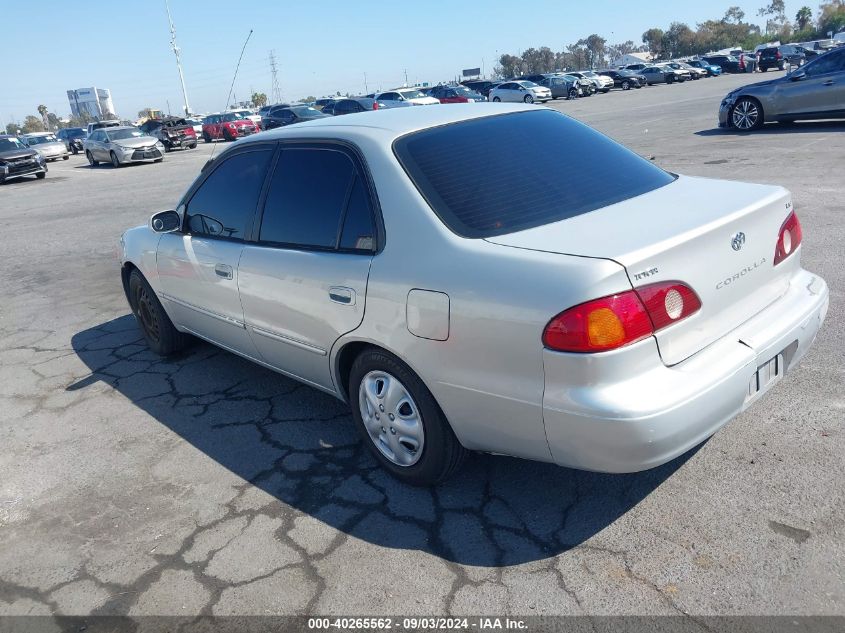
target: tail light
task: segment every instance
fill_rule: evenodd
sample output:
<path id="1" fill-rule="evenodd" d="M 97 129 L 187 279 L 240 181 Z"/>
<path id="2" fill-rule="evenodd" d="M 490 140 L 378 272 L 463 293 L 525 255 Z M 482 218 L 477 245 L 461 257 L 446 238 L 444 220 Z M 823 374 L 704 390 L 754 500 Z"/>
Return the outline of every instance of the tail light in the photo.
<path id="1" fill-rule="evenodd" d="M 543 333 L 543 345 L 553 350 L 569 352 L 602 352 L 625 346 L 647 338 L 657 331 L 692 315 L 700 309 L 702 303 L 692 289 L 680 282 L 665 282 L 650 285 L 577 305 L 555 316 L 547 325 Z"/>
<path id="2" fill-rule="evenodd" d="M 780 51 L 776 51 L 776 59 L 778 59 L 778 60 L 782 58 L 782 55 Z"/>
<path id="3" fill-rule="evenodd" d="M 379 102 L 374 100 L 373 107 L 372 109 L 374 110 L 378 110 L 379 108 Z"/>
<path id="4" fill-rule="evenodd" d="M 802 239 L 802 228 L 795 212 L 793 210 L 787 218 L 781 227 L 779 233 L 774 258 L 774 265 L 778 264 L 794 252 L 800 244 Z"/>

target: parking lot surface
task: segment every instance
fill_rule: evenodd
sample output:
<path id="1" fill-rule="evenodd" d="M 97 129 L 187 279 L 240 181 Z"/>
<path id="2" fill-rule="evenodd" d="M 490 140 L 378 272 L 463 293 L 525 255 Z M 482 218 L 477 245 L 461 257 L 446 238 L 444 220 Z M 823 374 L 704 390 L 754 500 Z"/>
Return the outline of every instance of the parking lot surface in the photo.
<path id="1" fill-rule="evenodd" d="M 673 172 L 784 185 L 791 190 L 804 230 L 803 264 L 824 277 L 832 288 L 829 315 L 815 345 L 799 367 L 757 404 L 696 450 L 658 469 L 631 475 L 593 474 L 499 456 L 476 455 L 450 483 L 433 490 L 402 487 L 379 469 L 360 443 L 347 408 L 333 398 L 200 342 L 175 360 L 160 360 L 145 349 L 121 290 L 116 247 L 123 230 L 174 204 L 212 151 L 212 146 L 168 154 L 162 164 L 90 168 L 81 155 L 51 165 L 46 180 L 8 183 L 0 192 L 0 614 L 525 614 L 845 614 L 845 459 L 844 266 L 845 248 L 843 122 L 773 125 L 751 135 L 716 130 L 718 101 L 731 88 L 759 78 L 743 74 L 550 104 L 586 122 Z M 560 148 L 567 153 L 589 152 L 589 148 Z"/>

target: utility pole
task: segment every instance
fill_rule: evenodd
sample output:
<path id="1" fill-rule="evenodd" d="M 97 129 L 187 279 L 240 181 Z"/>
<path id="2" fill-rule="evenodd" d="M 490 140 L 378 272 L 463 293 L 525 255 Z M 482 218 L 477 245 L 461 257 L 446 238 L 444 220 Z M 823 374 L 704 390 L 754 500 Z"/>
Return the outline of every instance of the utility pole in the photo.
<path id="1" fill-rule="evenodd" d="M 367 75 L 365 71 L 364 74 L 365 92 L 365 94 L 369 94 L 367 82 Z"/>
<path id="2" fill-rule="evenodd" d="M 273 99 L 273 103 L 277 103 L 281 102 L 281 97 L 280 88 L 277 75 L 277 66 L 276 62 L 275 51 L 271 49 L 269 57 L 272 80 L 271 98 Z"/>
<path id="3" fill-rule="evenodd" d="M 184 99 L 184 113 L 187 117 L 190 113 L 190 109 L 185 84 L 181 62 L 181 49 L 177 46 L 175 33 L 175 29 L 170 12 L 168 0 L 165 0 L 166 8 L 170 27 L 171 39 L 171 46 L 176 58 L 177 67 Z"/>
<path id="4" fill-rule="evenodd" d="M 408 82 L 407 69 L 405 69 L 404 71 L 405 83 L 406 88 L 408 84 Z"/>

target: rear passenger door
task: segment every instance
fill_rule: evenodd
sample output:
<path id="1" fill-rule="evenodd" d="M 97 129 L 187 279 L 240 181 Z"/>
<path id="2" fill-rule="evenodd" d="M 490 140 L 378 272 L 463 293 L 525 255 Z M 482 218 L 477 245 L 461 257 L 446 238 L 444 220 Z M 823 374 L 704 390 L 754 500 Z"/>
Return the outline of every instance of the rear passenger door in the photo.
<path id="1" fill-rule="evenodd" d="M 334 390 L 329 360 L 331 347 L 340 336 L 358 327 L 363 319 L 370 264 L 377 247 L 376 210 L 374 191 L 358 156 L 345 146 L 330 144 L 287 144 L 282 146 L 270 182 L 256 241 L 245 246 L 239 265 L 239 291 L 247 326 L 264 361 L 285 373 L 322 388 Z"/>

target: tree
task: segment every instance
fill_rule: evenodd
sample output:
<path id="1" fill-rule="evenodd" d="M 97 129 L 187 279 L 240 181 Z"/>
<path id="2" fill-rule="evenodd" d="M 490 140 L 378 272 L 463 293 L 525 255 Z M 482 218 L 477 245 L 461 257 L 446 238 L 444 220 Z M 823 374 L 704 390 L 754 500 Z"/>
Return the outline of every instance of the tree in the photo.
<path id="1" fill-rule="evenodd" d="M 252 94 L 251 98 L 251 102 L 252 102 L 254 106 L 259 108 L 267 105 L 267 97 L 265 93 L 257 92 Z"/>
<path id="2" fill-rule="evenodd" d="M 828 32 L 837 33 L 845 29 L 845 0 L 831 0 L 833 1 L 821 4 L 819 8 L 818 27 L 819 35 L 826 37 Z"/>
<path id="3" fill-rule="evenodd" d="M 661 46 L 666 57 L 672 58 L 689 55 L 699 51 L 696 50 L 695 33 L 691 30 L 689 26 L 683 23 L 673 22 L 663 36 Z"/>
<path id="4" fill-rule="evenodd" d="M 53 113 L 47 113 L 48 125 L 48 129 L 53 130 L 61 129 L 64 126 L 57 116 Z"/>
<path id="5" fill-rule="evenodd" d="M 664 31 L 658 28 L 652 28 L 643 33 L 642 38 L 643 43 L 648 47 L 648 50 L 655 59 L 660 58 L 662 54 Z"/>
<path id="6" fill-rule="evenodd" d="M 810 8 L 806 6 L 802 6 L 798 11 L 795 18 L 798 30 L 802 31 L 806 29 L 812 19 L 812 12 Z"/>
<path id="7" fill-rule="evenodd" d="M 25 116 L 25 118 L 21 131 L 24 133 L 28 133 L 41 132 L 45 131 L 45 127 L 42 120 L 37 117 L 32 115 Z"/>
<path id="8" fill-rule="evenodd" d="M 633 52 L 637 52 L 638 48 L 633 41 L 629 40 L 621 43 L 611 45 L 607 47 L 607 53 L 608 61 L 612 63 L 623 56 Z"/>
<path id="9" fill-rule="evenodd" d="M 741 8 L 737 6 L 732 6 L 727 10 L 723 19 L 724 22 L 737 24 L 741 23 L 745 16 L 745 12 Z"/>
<path id="10" fill-rule="evenodd" d="M 758 10 L 758 17 L 772 16 L 766 20 L 766 34 L 777 32 L 781 30 L 786 21 L 785 10 L 785 4 L 784 0 L 772 0 L 770 4 Z"/>
<path id="11" fill-rule="evenodd" d="M 17 135 L 21 133 L 21 127 L 17 123 L 11 122 L 7 124 L 5 129 L 7 134 L 13 135 Z"/>
<path id="12" fill-rule="evenodd" d="M 504 78 L 516 76 L 519 71 L 521 71 L 522 59 L 523 58 L 508 54 L 502 54 L 499 59 L 499 65 L 494 70 L 497 75 Z"/>
<path id="13" fill-rule="evenodd" d="M 592 69 L 597 66 L 604 66 L 606 46 L 606 39 L 596 34 L 592 34 L 578 43 L 583 45 L 589 54 L 589 68 Z"/>
<path id="14" fill-rule="evenodd" d="M 44 105 L 38 105 L 37 110 L 41 116 L 44 129 L 49 131 L 49 123 L 47 115 L 48 111 L 47 107 Z"/>

